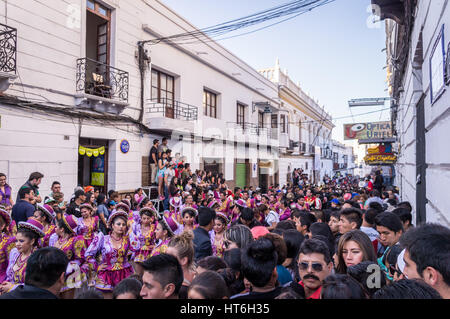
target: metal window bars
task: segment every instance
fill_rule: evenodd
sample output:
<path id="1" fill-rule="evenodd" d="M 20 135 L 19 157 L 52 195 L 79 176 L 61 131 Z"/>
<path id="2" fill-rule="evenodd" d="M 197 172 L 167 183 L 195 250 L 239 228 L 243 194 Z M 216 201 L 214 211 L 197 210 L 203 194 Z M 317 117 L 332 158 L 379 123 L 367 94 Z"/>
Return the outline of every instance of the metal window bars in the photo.
<path id="1" fill-rule="evenodd" d="M 6 72 L 4 73 L 14 72 L 16 75 L 17 49 L 17 29 L 8 26 L 0 23 L 0 72 Z"/>
<path id="2" fill-rule="evenodd" d="M 162 114 L 163 117 L 182 120 L 189 121 L 196 121 L 198 118 L 198 107 L 172 99 L 166 98 L 154 98 L 147 101 L 148 113 L 157 113 Z"/>

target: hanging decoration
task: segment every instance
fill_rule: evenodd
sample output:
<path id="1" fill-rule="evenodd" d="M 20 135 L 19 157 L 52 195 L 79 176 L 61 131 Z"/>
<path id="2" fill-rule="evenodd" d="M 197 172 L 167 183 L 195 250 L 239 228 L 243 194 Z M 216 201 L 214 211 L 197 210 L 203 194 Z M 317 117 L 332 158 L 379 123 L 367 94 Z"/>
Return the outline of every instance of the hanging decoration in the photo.
<path id="1" fill-rule="evenodd" d="M 105 151 L 105 147 L 103 146 L 99 148 L 94 149 L 88 148 L 81 146 L 79 146 L 79 154 L 83 156 L 86 155 L 89 157 L 94 156 L 94 157 L 98 157 L 100 155 L 104 155 Z"/>

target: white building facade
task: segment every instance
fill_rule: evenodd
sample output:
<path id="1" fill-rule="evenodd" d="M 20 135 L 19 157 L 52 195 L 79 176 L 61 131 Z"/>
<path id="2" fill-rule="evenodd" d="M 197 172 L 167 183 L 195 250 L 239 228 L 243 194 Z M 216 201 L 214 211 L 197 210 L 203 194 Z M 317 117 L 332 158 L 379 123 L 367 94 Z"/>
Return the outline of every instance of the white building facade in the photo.
<path id="1" fill-rule="evenodd" d="M 282 112 L 278 98 L 278 87 L 229 51 L 207 38 L 190 44 L 170 42 L 141 42 L 196 29 L 190 23 L 159 1 L 77 0 L 45 2 L 31 0 L 25 1 L 0 1 L 0 14 L 3 24 L 8 63 L 13 67 L 2 69 L 0 76 L 2 95 L 0 99 L 0 171 L 6 174 L 15 196 L 18 189 L 27 179 L 31 172 L 38 171 L 45 175 L 40 187 L 43 194 L 47 195 L 54 180 L 60 181 L 67 199 L 77 185 L 95 185 L 105 192 L 109 190 L 130 191 L 149 184 L 148 157 L 153 139 L 168 137 L 173 156 L 179 152 L 194 169 L 207 169 L 222 173 L 230 186 L 259 185 L 267 186 L 278 181 L 277 173 L 279 144 L 278 129 L 271 129 L 271 117 Z"/>
<path id="2" fill-rule="evenodd" d="M 312 98 L 305 93 L 298 83 L 294 83 L 289 76 L 287 70 L 281 71 L 279 60 L 277 59 L 275 67 L 265 69 L 258 71 L 277 85 L 280 104 L 280 111 L 278 115 L 272 115 L 271 122 L 271 128 L 279 128 L 279 181 L 280 185 L 284 185 L 291 180 L 293 170 L 300 168 L 307 174 L 311 182 L 317 183 L 322 180 L 325 175 L 332 177 L 333 170 L 332 163 L 332 151 L 331 134 L 334 127 L 331 115 Z"/>
<path id="3" fill-rule="evenodd" d="M 380 10 L 381 16 L 386 22 L 389 91 L 393 99 L 392 108 L 393 122 L 398 144 L 398 161 L 396 165 L 396 179 L 395 184 L 399 186 L 401 199 L 410 202 L 413 207 L 413 220 L 418 224 L 426 222 L 436 222 L 450 227 L 450 214 L 447 203 L 448 195 L 446 188 L 441 186 L 450 184 L 450 151 L 446 143 L 446 137 L 450 128 L 449 116 L 450 112 L 450 24 L 450 8 L 446 1 L 391 1 L 394 6 L 388 7 L 381 4 Z M 374 0 L 375 5 L 379 2 Z"/>

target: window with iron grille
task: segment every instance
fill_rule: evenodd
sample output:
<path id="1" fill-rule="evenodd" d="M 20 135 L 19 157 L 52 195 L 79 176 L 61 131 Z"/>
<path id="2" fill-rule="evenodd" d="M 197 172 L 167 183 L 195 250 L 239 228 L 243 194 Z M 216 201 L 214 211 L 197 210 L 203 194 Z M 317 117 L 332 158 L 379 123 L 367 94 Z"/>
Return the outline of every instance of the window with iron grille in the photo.
<path id="1" fill-rule="evenodd" d="M 203 101 L 204 115 L 210 117 L 217 118 L 217 96 L 216 94 L 206 90 L 204 90 L 203 95 Z"/>
<path id="2" fill-rule="evenodd" d="M 278 118 L 276 114 L 272 114 L 271 117 L 271 128 L 274 129 L 278 128 Z"/>
<path id="3" fill-rule="evenodd" d="M 157 70 L 153 69 L 152 68 L 151 87 L 151 98 L 159 103 L 164 103 L 167 101 L 174 101 L 174 77 Z"/>

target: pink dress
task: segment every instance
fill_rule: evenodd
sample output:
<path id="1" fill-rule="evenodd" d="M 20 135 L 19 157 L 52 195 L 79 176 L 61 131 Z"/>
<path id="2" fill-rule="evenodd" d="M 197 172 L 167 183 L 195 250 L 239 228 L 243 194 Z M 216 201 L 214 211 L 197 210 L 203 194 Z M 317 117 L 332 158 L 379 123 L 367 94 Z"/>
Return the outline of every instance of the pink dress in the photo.
<path id="1" fill-rule="evenodd" d="M 17 249 L 18 248 L 13 248 L 10 253 L 8 267 L 6 271 L 6 281 L 14 284 L 10 291 L 14 290 L 16 288 L 20 285 L 24 284 L 25 280 L 26 268 L 26 261 L 21 264 L 19 270 L 18 268 L 15 272 L 14 269 L 14 265 L 21 255 Z M 36 251 L 35 250 L 34 248 L 32 252 Z"/>
<path id="2" fill-rule="evenodd" d="M 130 276 L 133 272 L 132 266 L 128 260 L 130 254 L 133 259 L 134 255 L 139 248 L 139 243 L 132 232 L 130 232 L 130 236 L 126 235 L 122 237 L 121 245 L 118 249 L 114 248 L 112 242 L 110 235 L 103 235 L 103 233 L 99 232 L 85 252 L 85 256 L 97 271 L 97 277 L 95 281 L 95 287 L 100 290 L 108 292 L 111 292 L 116 285 L 122 280 Z M 98 267 L 94 257 L 99 251 L 101 254 L 101 259 Z M 104 269 L 100 270 L 101 265 Z"/>
<path id="3" fill-rule="evenodd" d="M 134 259 L 135 262 L 143 262 L 148 258 L 152 251 L 155 245 L 155 236 L 156 224 L 154 223 L 151 224 L 150 229 L 148 233 L 144 235 L 142 231 L 141 224 L 139 223 L 134 223 L 132 230 L 134 234 L 139 242 L 139 248 Z"/>
<path id="4" fill-rule="evenodd" d="M 49 242 L 50 238 L 55 232 L 56 226 L 54 225 L 50 225 L 46 232 L 44 237 L 39 239 L 39 247 L 41 247 L 41 248 L 49 246 Z"/>
<path id="5" fill-rule="evenodd" d="M 169 241 L 170 243 L 171 238 L 168 238 L 163 241 L 161 239 L 159 242 L 154 248 L 151 253 L 149 257 L 155 256 L 161 254 L 161 253 L 165 253 L 168 247 Z"/>
<path id="6" fill-rule="evenodd" d="M 90 225 L 85 224 L 83 217 L 78 219 L 78 223 L 77 234 L 83 236 L 83 237 L 85 241 L 85 246 L 88 248 L 95 236 L 99 231 L 99 218 L 100 217 L 96 216 L 94 218 L 94 222 Z"/>
<path id="7" fill-rule="evenodd" d="M 6 280 L 6 271 L 8 267 L 8 263 L 10 254 L 12 249 L 15 247 L 15 243 L 16 241 L 15 237 L 8 236 L 5 234 L 1 233 L 0 236 L 0 283 Z"/>
<path id="8" fill-rule="evenodd" d="M 66 241 L 61 247 L 57 247 L 58 235 L 55 233 L 50 237 L 49 242 L 49 246 L 56 247 L 60 249 L 65 253 L 69 260 L 69 263 L 66 269 L 66 280 L 61 292 L 76 288 L 81 288 L 84 282 L 86 282 L 88 269 L 87 264 L 85 264 L 85 257 L 84 255 L 86 247 L 85 246 L 85 239 L 81 236 L 73 236 Z"/>

